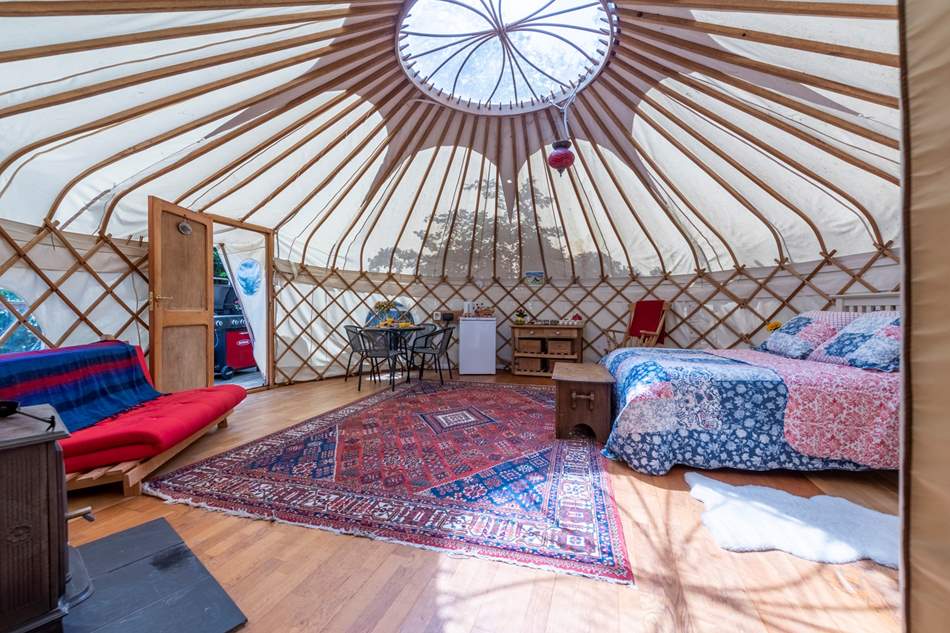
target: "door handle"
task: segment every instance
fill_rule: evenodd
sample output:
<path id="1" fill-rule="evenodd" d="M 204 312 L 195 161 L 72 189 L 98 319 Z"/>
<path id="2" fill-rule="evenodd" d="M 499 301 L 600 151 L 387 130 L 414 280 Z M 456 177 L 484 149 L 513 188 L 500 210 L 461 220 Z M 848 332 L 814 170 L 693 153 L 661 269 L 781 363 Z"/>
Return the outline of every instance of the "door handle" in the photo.
<path id="1" fill-rule="evenodd" d="M 155 295 L 151 290 L 149 293 L 149 305 L 150 309 L 154 308 L 156 302 L 164 300 L 170 300 L 174 297 L 170 296 Z"/>
<path id="2" fill-rule="evenodd" d="M 588 408 L 589 412 L 594 410 L 594 403 L 595 397 L 593 393 L 587 394 L 582 394 L 572 390 L 571 393 L 571 408 L 572 410 L 576 409 L 577 405 L 577 400 L 580 399 L 587 400 Z"/>

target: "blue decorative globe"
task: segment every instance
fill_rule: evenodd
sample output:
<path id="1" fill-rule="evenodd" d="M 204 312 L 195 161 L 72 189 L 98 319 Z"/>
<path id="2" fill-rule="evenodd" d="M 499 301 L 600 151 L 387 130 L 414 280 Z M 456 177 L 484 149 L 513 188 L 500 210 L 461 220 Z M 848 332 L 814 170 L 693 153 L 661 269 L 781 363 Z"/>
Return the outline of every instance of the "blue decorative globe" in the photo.
<path id="1" fill-rule="evenodd" d="M 245 259 L 239 264 L 236 275 L 239 285 L 246 296 L 253 296 L 258 292 L 262 284 L 262 280 L 261 267 L 259 262 L 253 259 Z"/>

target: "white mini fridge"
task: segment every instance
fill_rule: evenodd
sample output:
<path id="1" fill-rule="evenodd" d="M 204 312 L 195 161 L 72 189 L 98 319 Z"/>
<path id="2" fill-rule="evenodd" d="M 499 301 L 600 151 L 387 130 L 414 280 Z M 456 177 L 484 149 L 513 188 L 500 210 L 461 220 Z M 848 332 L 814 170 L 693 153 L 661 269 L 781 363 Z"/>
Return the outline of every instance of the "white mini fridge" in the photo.
<path id="1" fill-rule="evenodd" d="M 496 374 L 496 317 L 461 317 L 459 324 L 459 374 Z"/>

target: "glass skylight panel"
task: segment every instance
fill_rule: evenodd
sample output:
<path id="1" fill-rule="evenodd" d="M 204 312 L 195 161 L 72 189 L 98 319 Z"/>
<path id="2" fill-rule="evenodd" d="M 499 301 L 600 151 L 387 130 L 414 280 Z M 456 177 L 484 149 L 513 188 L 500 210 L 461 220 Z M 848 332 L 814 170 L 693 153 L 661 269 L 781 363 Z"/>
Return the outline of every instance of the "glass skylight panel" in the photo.
<path id="1" fill-rule="evenodd" d="M 417 0 L 408 6 L 401 19 L 397 42 L 400 60 L 409 77 L 433 99 L 457 108 L 491 114 L 508 114 L 537 110 L 566 98 L 589 83 L 606 66 L 616 34 L 616 18 L 612 2 L 573 0 Z"/>

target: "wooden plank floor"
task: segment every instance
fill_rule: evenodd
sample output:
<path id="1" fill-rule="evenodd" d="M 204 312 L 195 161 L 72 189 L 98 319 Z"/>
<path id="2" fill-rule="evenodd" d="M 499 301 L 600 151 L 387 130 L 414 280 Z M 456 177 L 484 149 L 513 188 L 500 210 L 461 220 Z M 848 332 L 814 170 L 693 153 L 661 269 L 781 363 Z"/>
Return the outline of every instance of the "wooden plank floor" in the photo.
<path id="1" fill-rule="evenodd" d="M 123 499 L 117 489 L 79 491 L 69 497 L 72 508 L 93 504 L 97 522 L 72 521 L 69 533 L 74 546 L 164 515 L 249 617 L 248 632 L 281 633 L 329 631 L 354 633 L 421 632 L 483 633 L 498 632 L 566 633 L 711 632 L 899 632 L 897 572 L 868 562 L 834 566 L 811 563 L 780 552 L 736 554 L 719 549 L 700 523 L 702 504 L 689 497 L 681 468 L 663 477 L 643 476 L 622 465 L 610 464 L 610 472 L 637 581 L 635 588 L 470 558 L 458 558 L 401 545 L 292 526 L 245 519 L 142 497 Z M 178 467 L 246 442 L 368 394 L 375 386 L 357 393 L 354 381 L 331 380 L 254 393 L 236 410 L 229 427 L 205 437 L 177 457 L 165 470 Z M 842 496 L 882 511 L 897 512 L 897 480 L 893 475 L 877 473 L 828 473 L 820 474 L 715 472 L 713 476 L 734 483 L 760 483 L 803 495 L 824 493 Z M 498 381 L 547 382 L 500 375 Z"/>

